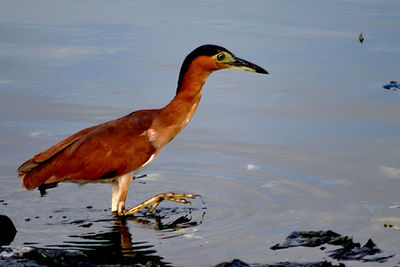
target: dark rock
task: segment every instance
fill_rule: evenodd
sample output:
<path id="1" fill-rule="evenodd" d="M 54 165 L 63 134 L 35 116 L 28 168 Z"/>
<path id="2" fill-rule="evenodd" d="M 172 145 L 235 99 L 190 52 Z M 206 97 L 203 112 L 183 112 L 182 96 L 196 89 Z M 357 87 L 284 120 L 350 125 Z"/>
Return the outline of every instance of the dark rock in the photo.
<path id="1" fill-rule="evenodd" d="M 316 247 L 325 244 L 336 246 L 340 246 L 342 248 L 327 252 L 330 257 L 337 260 L 350 260 L 366 262 L 376 262 L 380 263 L 385 262 L 395 255 L 389 255 L 370 257 L 382 253 L 382 252 L 370 238 L 363 247 L 359 243 L 354 242 L 352 236 L 342 236 L 334 232 L 327 230 L 329 231 L 299 231 L 293 232 L 288 236 L 283 244 L 277 244 L 271 247 L 272 250 L 283 249 L 300 246 L 309 247 Z M 326 250 L 326 246 L 319 248 L 322 250 Z"/>
<path id="2" fill-rule="evenodd" d="M 215 267 L 248 267 L 252 266 L 238 259 L 235 259 L 230 262 L 224 262 L 216 265 Z"/>
<path id="3" fill-rule="evenodd" d="M 8 216 L 4 215 L 0 215 L 0 246 L 7 245 L 9 245 L 14 239 L 17 232 L 17 231 L 12 221 Z"/>

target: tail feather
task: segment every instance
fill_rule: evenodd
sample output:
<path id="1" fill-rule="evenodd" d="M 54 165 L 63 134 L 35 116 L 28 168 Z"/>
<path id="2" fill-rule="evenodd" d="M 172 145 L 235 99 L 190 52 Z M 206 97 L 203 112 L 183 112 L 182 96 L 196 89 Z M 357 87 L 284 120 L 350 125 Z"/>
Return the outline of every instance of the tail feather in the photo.
<path id="1" fill-rule="evenodd" d="M 31 190 L 35 188 L 35 187 L 32 183 L 32 175 L 29 175 L 32 170 L 38 166 L 39 166 L 39 163 L 36 163 L 33 158 L 32 158 L 23 163 L 18 169 L 17 171 L 20 178 L 22 178 L 22 186 L 29 190 Z"/>
<path id="2" fill-rule="evenodd" d="M 34 189 L 44 183 L 47 179 L 47 177 L 43 175 L 40 175 L 41 164 L 34 161 L 34 159 L 30 159 L 21 165 L 18 169 L 18 174 L 21 179 L 22 177 L 22 186 L 28 190 L 30 190 Z"/>
<path id="3" fill-rule="evenodd" d="M 94 126 L 82 130 L 71 136 L 61 141 L 43 152 L 36 155 L 30 159 L 24 162 L 17 170 L 18 176 L 23 179 L 22 186 L 29 190 L 33 189 L 39 186 L 44 183 L 50 178 L 51 174 L 45 172 L 49 172 L 41 169 L 59 154 L 69 147 L 75 143 L 86 134 L 96 127 Z"/>
<path id="4" fill-rule="evenodd" d="M 17 173 L 18 171 L 18 176 L 22 177 L 22 178 L 33 169 L 39 165 L 39 163 L 35 162 L 35 161 L 33 158 L 26 161 L 18 168 Z"/>

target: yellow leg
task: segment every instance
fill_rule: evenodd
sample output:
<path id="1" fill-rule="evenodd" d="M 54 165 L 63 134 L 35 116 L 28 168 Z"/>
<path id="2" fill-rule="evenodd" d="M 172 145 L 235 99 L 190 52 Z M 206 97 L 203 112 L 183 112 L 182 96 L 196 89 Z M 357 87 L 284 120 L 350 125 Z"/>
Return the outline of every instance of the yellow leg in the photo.
<path id="1" fill-rule="evenodd" d="M 123 209 L 118 215 L 123 216 L 132 215 L 141 210 L 153 204 L 153 206 L 149 209 L 149 213 L 150 212 L 154 211 L 157 206 L 164 200 L 175 201 L 173 202 L 184 203 L 189 203 L 191 202 L 185 199 L 186 198 L 194 199 L 199 195 L 187 194 L 165 193 L 160 193 L 153 197 L 132 208 L 127 210 Z"/>

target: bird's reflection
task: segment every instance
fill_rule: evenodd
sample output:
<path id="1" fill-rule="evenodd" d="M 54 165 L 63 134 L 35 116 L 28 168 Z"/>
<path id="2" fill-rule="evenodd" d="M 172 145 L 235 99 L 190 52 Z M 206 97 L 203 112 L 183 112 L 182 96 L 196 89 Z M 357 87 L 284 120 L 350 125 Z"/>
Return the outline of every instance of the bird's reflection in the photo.
<path id="1" fill-rule="evenodd" d="M 136 242 L 132 240 L 132 236 L 126 223 L 126 219 L 116 218 L 114 220 L 114 225 L 108 230 L 103 231 L 99 233 L 90 233 L 79 235 L 72 235 L 73 241 L 65 241 L 63 247 L 66 249 L 71 249 L 79 251 L 81 256 L 83 254 L 85 257 L 81 259 L 74 259 L 80 262 L 98 265 L 99 264 L 125 265 L 140 264 L 154 266 L 169 266 L 161 257 L 156 254 L 156 251 L 151 244 L 146 241 Z"/>
<path id="2" fill-rule="evenodd" d="M 128 225 L 132 222 L 143 225 L 151 229 L 158 231 L 169 231 L 174 232 L 181 229 L 193 227 L 201 224 L 205 213 L 204 210 L 196 210 L 192 208 L 180 209 L 175 208 L 171 209 L 165 208 L 149 215 L 145 213 L 140 213 L 136 216 L 128 217 L 121 217 L 115 216 L 112 218 L 113 224 L 109 229 L 98 233 L 91 233 L 69 236 L 74 240 L 65 241 L 62 247 L 68 250 L 77 250 L 85 255 L 83 262 L 93 264 L 108 264 L 127 265 L 142 264 L 146 266 L 171 266 L 160 256 L 159 256 L 151 243 L 147 241 L 134 241 L 133 237 L 135 233 L 130 233 Z M 193 220 L 193 212 L 201 219 L 197 220 Z"/>
<path id="3" fill-rule="evenodd" d="M 73 220 L 66 220 L 64 219 L 55 224 L 70 224 L 87 229 L 92 229 L 96 228 L 101 230 L 92 231 L 87 233 L 70 235 L 61 244 L 51 245 L 45 247 L 39 248 L 32 247 L 33 251 L 26 256 L 46 265 L 55 263 L 63 265 L 130 265 L 159 266 L 172 266 L 163 257 L 159 256 L 153 244 L 154 240 L 134 240 L 135 233 L 131 229 L 143 230 L 143 227 L 148 230 L 158 231 L 163 232 L 161 239 L 174 238 L 184 235 L 185 232 L 180 230 L 197 226 L 201 224 L 205 215 L 206 206 L 204 201 L 200 198 L 202 206 L 197 206 L 196 202 L 194 207 L 190 206 L 166 207 L 159 208 L 152 212 L 140 211 L 133 216 L 125 217 L 120 217 L 115 214 L 111 215 L 109 210 L 103 210 L 108 214 L 105 219 L 101 214 L 101 219 L 97 216 L 100 210 L 92 209 L 84 209 L 84 213 L 94 215 L 91 219 L 77 219 L 75 215 Z M 46 191 L 57 186 L 57 184 L 51 184 L 38 187 L 42 197 L 46 196 Z M 141 227 L 135 228 L 134 225 L 140 225 Z"/>

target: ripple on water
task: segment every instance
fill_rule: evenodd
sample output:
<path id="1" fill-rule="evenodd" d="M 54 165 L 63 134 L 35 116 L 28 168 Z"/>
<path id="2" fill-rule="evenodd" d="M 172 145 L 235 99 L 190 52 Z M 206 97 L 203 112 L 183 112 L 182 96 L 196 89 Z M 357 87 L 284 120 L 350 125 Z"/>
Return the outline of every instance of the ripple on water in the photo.
<path id="1" fill-rule="evenodd" d="M 235 251 L 240 250 L 242 254 L 248 251 L 256 251 L 265 250 L 268 237 L 280 231 L 284 232 L 289 231 L 286 227 L 282 230 L 285 224 L 292 225 L 297 215 L 293 210 L 300 209 L 319 198 L 327 202 L 333 197 L 332 186 L 320 179 L 303 175 L 298 175 L 294 172 L 281 171 L 267 172 L 264 168 L 254 167 L 248 168 L 243 164 L 236 166 L 224 166 L 212 164 L 184 163 L 178 166 L 171 164 L 157 164 L 156 169 L 162 170 L 155 175 L 149 174 L 149 179 L 147 183 L 153 192 L 164 191 L 171 191 L 200 194 L 204 198 L 205 214 L 201 224 L 194 229 L 188 229 L 180 230 L 186 239 L 176 238 L 176 243 L 183 242 L 184 246 L 177 245 L 179 249 L 173 246 L 162 247 L 168 254 L 183 253 L 193 254 L 193 250 L 197 251 L 196 256 L 200 260 L 216 252 L 228 255 L 234 255 Z M 193 202 L 193 208 L 201 207 L 201 203 Z M 202 245 L 202 250 L 198 252 L 197 245 Z M 177 233 L 169 233 L 175 237 Z"/>

